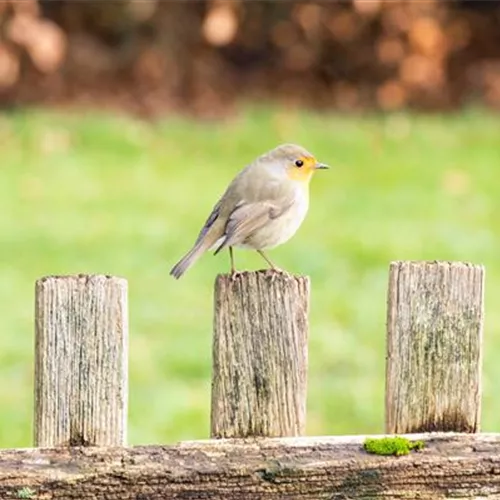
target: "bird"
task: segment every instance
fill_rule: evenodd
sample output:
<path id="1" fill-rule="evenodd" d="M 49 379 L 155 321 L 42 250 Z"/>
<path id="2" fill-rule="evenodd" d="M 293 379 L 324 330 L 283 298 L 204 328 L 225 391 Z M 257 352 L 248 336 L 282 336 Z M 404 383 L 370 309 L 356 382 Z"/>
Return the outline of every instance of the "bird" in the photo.
<path id="1" fill-rule="evenodd" d="M 271 249 L 288 241 L 300 227 L 307 213 L 309 206 L 309 183 L 315 171 L 330 168 L 326 164 L 318 162 L 314 156 L 303 147 L 295 144 L 282 144 L 260 156 L 241 170 L 232 181 L 212 210 L 192 247 L 170 271 L 170 275 L 178 280 L 206 251 L 214 251 L 214 256 L 227 247 L 230 257 L 231 275 L 238 274 L 235 267 L 233 248 L 243 248 L 255 250 L 262 256 L 273 271 L 282 272 L 265 254 L 264 250 Z"/>

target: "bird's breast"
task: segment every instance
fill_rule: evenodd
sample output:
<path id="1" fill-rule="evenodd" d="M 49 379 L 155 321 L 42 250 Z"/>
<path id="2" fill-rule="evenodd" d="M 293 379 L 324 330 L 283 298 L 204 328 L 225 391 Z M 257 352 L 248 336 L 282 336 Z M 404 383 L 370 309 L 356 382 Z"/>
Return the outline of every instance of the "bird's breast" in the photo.
<path id="1" fill-rule="evenodd" d="M 302 223 L 307 213 L 309 201 L 308 196 L 308 192 L 300 190 L 296 195 L 293 202 L 285 212 L 275 219 L 269 219 L 267 223 L 261 228 L 256 231 L 239 246 L 247 248 L 260 249 L 272 248 L 282 244 L 289 240 L 296 232 Z"/>

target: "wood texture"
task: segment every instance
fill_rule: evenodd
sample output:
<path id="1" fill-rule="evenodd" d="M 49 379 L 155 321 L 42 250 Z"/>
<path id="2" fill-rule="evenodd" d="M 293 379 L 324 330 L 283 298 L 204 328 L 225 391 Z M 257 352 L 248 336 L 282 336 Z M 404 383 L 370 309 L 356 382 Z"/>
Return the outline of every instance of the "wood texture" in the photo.
<path id="1" fill-rule="evenodd" d="M 386 388 L 386 433 L 439 431 L 478 432 L 480 424 L 483 312 L 484 267 L 462 263 L 434 262 L 396 262 L 391 264 L 388 297 Z"/>
<path id="2" fill-rule="evenodd" d="M 308 339 L 309 278 L 260 271 L 241 273 L 234 279 L 227 275 L 219 275 L 216 281 L 215 297 L 211 423 L 211 437 L 282 436 L 296 436 L 304 433 L 306 407 Z"/>
<path id="3" fill-rule="evenodd" d="M 234 442 L 223 440 L 185 443 L 175 446 L 120 448 L 77 448 L 0 450 L 0 499 L 18 499 L 20 491 L 29 489 L 37 499 L 120 500 L 202 500 L 322 500 L 415 499 L 423 500 L 456 499 L 500 499 L 500 435 L 460 434 L 425 436 L 426 449 L 401 457 L 385 457 L 370 455 L 362 450 L 363 437 L 255 439 Z M 408 436 L 419 439 L 423 436 Z"/>
<path id="4" fill-rule="evenodd" d="M 127 296 L 127 282 L 123 279 L 105 276 L 79 276 L 44 277 L 36 282 L 35 382 L 35 417 L 34 436 L 35 446 L 99 445 L 106 446 L 122 445 L 126 442 L 128 327 Z"/>

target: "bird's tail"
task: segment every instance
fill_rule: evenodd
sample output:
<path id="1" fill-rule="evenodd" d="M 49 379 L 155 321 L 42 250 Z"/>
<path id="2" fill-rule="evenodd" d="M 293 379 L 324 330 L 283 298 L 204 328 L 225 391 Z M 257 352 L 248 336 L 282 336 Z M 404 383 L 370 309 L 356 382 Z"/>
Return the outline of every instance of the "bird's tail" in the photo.
<path id="1" fill-rule="evenodd" d="M 170 273 L 175 279 L 179 279 L 196 261 L 204 252 L 206 249 L 206 245 L 203 240 L 194 245 L 194 247 L 171 269 Z"/>

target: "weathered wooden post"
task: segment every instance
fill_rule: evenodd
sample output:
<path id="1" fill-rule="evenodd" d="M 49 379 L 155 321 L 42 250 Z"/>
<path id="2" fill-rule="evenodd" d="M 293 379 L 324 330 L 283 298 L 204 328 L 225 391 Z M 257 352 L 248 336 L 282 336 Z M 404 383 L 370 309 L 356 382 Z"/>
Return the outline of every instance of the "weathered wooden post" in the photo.
<path id="1" fill-rule="evenodd" d="M 42 278 L 36 282 L 35 331 L 35 410 L 34 440 L 37 447 L 78 445 L 117 446 L 124 445 L 126 440 L 128 337 L 127 282 L 120 278 L 98 275 L 90 276 L 76 275 Z"/>
<path id="2" fill-rule="evenodd" d="M 211 437 L 282 436 L 297 436 L 303 434 L 305 425 L 308 347 L 309 278 L 260 271 L 240 273 L 235 279 L 228 275 L 218 275 L 215 286 L 215 302 L 211 421 Z"/>
<path id="3" fill-rule="evenodd" d="M 386 433 L 405 433 L 439 431 L 478 432 L 480 427 L 484 270 L 483 266 L 461 263 L 437 262 L 393 262 L 390 267 L 388 299 L 386 380 Z"/>

